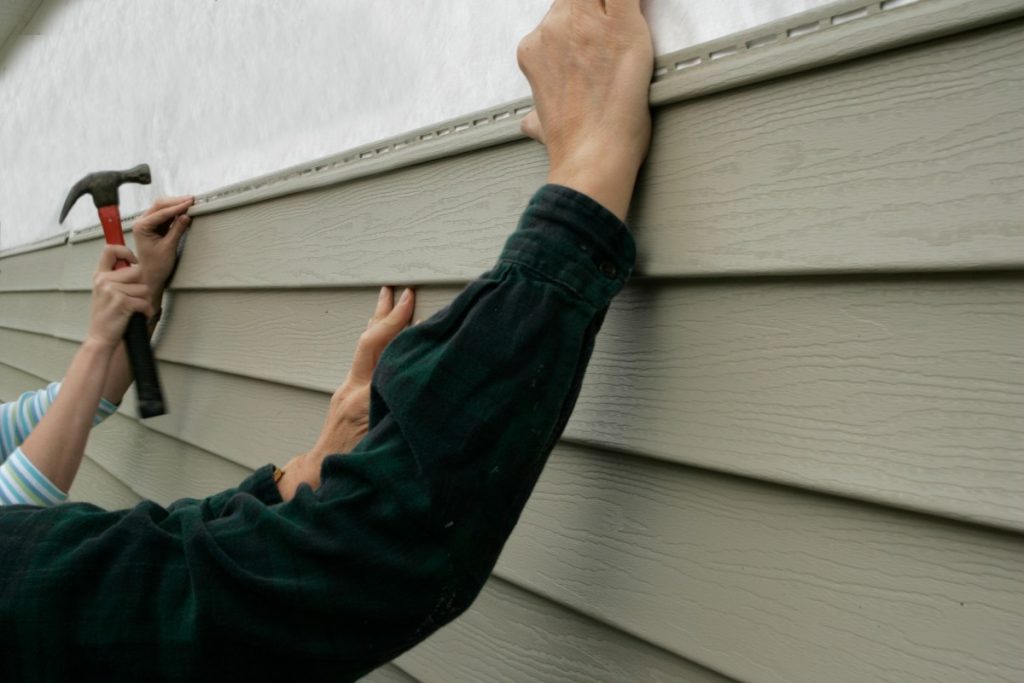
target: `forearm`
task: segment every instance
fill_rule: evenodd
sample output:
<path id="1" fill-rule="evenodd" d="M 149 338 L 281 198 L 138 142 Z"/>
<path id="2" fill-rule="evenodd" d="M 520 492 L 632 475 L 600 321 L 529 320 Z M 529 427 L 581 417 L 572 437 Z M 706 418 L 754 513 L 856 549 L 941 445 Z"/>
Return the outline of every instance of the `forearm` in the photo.
<path id="1" fill-rule="evenodd" d="M 76 353 L 70 365 L 58 395 L 41 420 L 21 446 L 22 451 L 30 462 L 51 482 L 64 492 L 68 491 L 77 472 L 100 399 L 104 382 L 109 370 L 113 351 L 109 346 L 87 339 Z"/>

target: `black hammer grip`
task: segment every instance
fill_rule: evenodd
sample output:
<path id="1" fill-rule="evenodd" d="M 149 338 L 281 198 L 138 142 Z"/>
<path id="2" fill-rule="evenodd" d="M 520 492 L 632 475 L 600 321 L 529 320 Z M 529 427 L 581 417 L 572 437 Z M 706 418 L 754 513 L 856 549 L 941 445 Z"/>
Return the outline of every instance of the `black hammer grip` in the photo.
<path id="1" fill-rule="evenodd" d="M 130 319 L 125 334 L 125 341 L 129 362 L 134 375 L 137 393 L 140 418 L 147 418 L 162 415 L 166 412 L 155 361 L 148 334 L 146 317 L 140 313 L 134 313 Z"/>

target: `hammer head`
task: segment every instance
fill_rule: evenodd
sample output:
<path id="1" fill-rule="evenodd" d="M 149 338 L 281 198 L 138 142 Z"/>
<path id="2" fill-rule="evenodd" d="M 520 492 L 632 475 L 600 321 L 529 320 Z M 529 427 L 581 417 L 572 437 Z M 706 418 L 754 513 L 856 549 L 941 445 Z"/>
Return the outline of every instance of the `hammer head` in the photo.
<path id="1" fill-rule="evenodd" d="M 73 186 L 66 199 L 60 215 L 60 224 L 64 221 L 67 215 L 79 197 L 87 193 L 91 194 L 97 208 L 105 206 L 115 205 L 119 203 L 118 189 L 121 184 L 128 183 L 149 184 L 151 180 L 150 169 L 147 164 L 141 164 L 130 169 L 119 171 L 101 171 L 88 174 Z"/>

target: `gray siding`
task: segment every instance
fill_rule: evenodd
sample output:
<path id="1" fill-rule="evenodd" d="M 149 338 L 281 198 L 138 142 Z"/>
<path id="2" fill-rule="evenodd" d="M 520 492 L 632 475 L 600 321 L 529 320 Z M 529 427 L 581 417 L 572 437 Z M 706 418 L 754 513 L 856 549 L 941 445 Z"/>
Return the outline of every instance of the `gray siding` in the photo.
<path id="1" fill-rule="evenodd" d="M 633 221 L 640 249 L 639 275 L 611 308 L 575 413 L 486 589 L 466 616 L 368 681 L 1024 681 L 1024 364 L 1024 107 L 1024 3 L 924 0 L 893 11 L 869 3 L 861 19 L 832 26 L 831 17 L 861 8 L 849 1 L 790 23 L 820 22 L 808 37 L 790 38 L 782 23 L 664 59 L 651 95 L 658 107 L 651 160 L 641 179 Z M 73 497 L 112 507 L 210 494 L 268 462 L 282 463 L 311 444 L 381 284 L 419 285 L 418 316 L 427 316 L 450 300 L 466 281 L 489 266 L 545 170 L 543 150 L 514 133 L 515 121 L 496 113 L 475 129 L 381 145 L 209 195 L 201 202 L 159 336 L 158 354 L 171 414 L 140 423 L 131 398 L 91 438 Z M 61 376 L 86 326 L 91 271 L 102 244 L 89 234 L 0 258 L 0 399 Z M 673 64 L 769 35 L 775 43 L 678 71 Z"/>

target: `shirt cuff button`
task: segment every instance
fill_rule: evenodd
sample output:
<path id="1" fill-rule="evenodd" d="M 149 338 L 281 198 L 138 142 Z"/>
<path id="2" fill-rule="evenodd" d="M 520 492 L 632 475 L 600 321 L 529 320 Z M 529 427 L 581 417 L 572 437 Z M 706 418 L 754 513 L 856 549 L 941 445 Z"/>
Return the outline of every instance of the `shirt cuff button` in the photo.
<path id="1" fill-rule="evenodd" d="M 615 266 L 609 262 L 605 261 L 599 265 L 599 269 L 601 273 L 610 278 L 614 278 L 617 274 L 617 270 Z"/>

